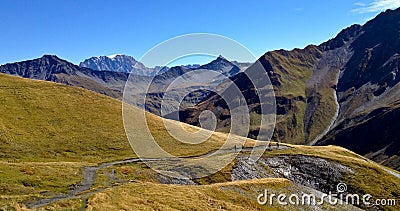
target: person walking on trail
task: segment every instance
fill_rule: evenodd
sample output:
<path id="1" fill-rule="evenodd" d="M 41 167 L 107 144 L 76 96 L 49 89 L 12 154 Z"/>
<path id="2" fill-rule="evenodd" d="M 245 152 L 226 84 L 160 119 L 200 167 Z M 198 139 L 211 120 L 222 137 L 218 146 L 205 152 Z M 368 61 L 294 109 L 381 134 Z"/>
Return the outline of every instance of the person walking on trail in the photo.
<path id="1" fill-rule="evenodd" d="M 234 147 L 235 153 L 237 150 L 237 148 L 235 144 Z"/>
<path id="2" fill-rule="evenodd" d="M 271 146 L 271 141 L 269 141 L 268 147 L 270 150 Z"/>
<path id="3" fill-rule="evenodd" d="M 279 141 L 276 142 L 277 148 L 278 150 L 279 148 Z"/>

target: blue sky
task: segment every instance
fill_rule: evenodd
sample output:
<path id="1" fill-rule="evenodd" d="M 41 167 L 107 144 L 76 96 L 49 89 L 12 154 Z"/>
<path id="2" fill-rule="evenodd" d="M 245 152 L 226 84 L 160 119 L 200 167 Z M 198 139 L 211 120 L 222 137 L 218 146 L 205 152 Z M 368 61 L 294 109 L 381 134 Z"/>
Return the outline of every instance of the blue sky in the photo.
<path id="1" fill-rule="evenodd" d="M 400 1 L 396 0 L 323 0 L 319 1 L 311 0 L 260 0 L 252 1 L 226 0 L 214 1 L 210 0 L 194 1 L 187 0 L 171 1 L 138 0 L 116 1 L 73 1 L 39 0 L 35 1 L 1 0 L 0 24 L 1 28 L 0 39 L 0 64 L 40 57 L 44 54 L 55 54 L 62 58 L 77 64 L 81 61 L 92 56 L 107 55 L 119 53 L 127 54 L 139 59 L 148 50 L 163 41 L 176 36 L 191 33 L 210 33 L 222 35 L 236 40 L 251 50 L 258 57 L 270 50 L 279 49 L 291 49 L 297 47 L 302 48 L 309 44 L 318 44 L 333 37 L 343 28 L 355 23 L 362 24 L 382 11 L 388 8 L 400 7 Z"/>

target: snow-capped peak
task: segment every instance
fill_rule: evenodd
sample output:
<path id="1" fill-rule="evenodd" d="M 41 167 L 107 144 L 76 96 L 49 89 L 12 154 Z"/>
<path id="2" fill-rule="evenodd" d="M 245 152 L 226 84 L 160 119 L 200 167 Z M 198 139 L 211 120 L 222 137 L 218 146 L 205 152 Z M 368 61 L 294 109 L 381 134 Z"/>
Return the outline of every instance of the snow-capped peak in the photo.
<path id="1" fill-rule="evenodd" d="M 108 58 L 113 59 L 117 56 L 122 54 L 114 54 L 112 55 L 107 56 Z"/>

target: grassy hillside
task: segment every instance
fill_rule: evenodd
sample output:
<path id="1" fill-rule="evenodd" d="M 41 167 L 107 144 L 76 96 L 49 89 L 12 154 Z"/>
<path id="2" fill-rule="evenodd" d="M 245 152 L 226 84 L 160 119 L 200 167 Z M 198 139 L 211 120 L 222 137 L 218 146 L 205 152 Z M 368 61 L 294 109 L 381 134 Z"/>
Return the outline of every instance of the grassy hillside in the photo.
<path id="1" fill-rule="evenodd" d="M 13 198 L 17 201 L 25 200 L 34 197 L 41 197 L 41 193 L 66 193 L 78 182 L 82 179 L 81 170 L 83 166 L 91 166 L 110 161 L 127 159 L 136 157 L 127 139 L 122 122 L 122 102 L 112 98 L 83 89 L 50 82 L 40 81 L 0 74 L 0 101 L 2 105 L 0 109 L 0 158 L 0 204 Z M 214 134 L 208 141 L 196 146 L 180 143 L 167 133 L 162 123 L 162 119 L 154 115 L 147 114 L 147 121 L 159 144 L 178 156 L 189 156 L 200 155 L 220 147 L 226 138 L 226 134 L 218 133 Z M 186 130 L 198 131 L 197 128 L 184 124 Z M 132 106 L 133 115 L 142 111 Z"/>
<path id="2" fill-rule="evenodd" d="M 109 161 L 135 157 L 126 137 L 122 121 L 122 102 L 84 89 L 49 82 L 37 81 L 0 74 L 0 101 L 2 105 L 0 109 L 0 159 L 4 161 L 18 162 L 29 161 L 62 161 L 99 163 Z M 181 144 L 168 134 L 163 125 L 162 119 L 154 115 L 146 114 L 149 127 L 161 145 L 168 147 L 178 155 L 182 156 L 203 154 L 220 146 L 226 137 L 223 133 L 215 134 L 209 141 L 202 144 L 198 147 L 194 147 L 190 144 Z M 130 114 L 134 116 L 140 114 L 142 111 L 132 106 Z M 198 130 L 194 127 L 184 124 L 187 129 Z"/>
<path id="3" fill-rule="evenodd" d="M 2 105 L 0 109 L 0 138 L 1 142 L 0 149 L 0 158 L 4 161 L 77 161 L 98 162 L 104 160 L 124 158 L 133 156 L 133 152 L 126 140 L 121 118 L 121 106 L 119 102 L 108 97 L 82 89 L 49 82 L 29 80 L 0 74 L 0 101 Z"/>
<path id="4" fill-rule="evenodd" d="M 89 184 L 89 189 L 76 194 L 72 194 L 72 198 L 57 200 L 50 204 L 39 206 L 39 210 L 86 209 L 90 210 L 109 209 L 160 209 L 167 210 L 194 209 L 263 210 L 278 209 L 278 206 L 262 206 L 257 204 L 255 197 L 266 188 L 279 193 L 309 193 L 315 190 L 285 178 L 284 175 L 273 175 L 266 178 L 231 182 L 235 171 L 240 163 L 237 159 L 218 173 L 193 181 L 195 185 L 162 184 L 162 177 L 139 161 L 121 163 L 100 167 L 98 164 L 135 157 L 126 137 L 122 123 L 121 102 L 99 94 L 79 88 L 47 82 L 30 80 L 0 74 L 0 100 L 2 104 L 0 120 L 1 135 L 0 150 L 0 210 L 7 209 L 25 210 L 27 202 L 70 194 L 83 180 L 88 166 L 98 166 L 93 184 Z M 266 151 L 262 159 L 266 161 L 273 158 L 303 156 L 322 159 L 342 164 L 352 169 L 353 173 L 344 175 L 343 179 L 350 188 L 358 193 L 369 193 L 376 197 L 395 197 L 399 196 L 400 180 L 381 169 L 382 167 L 348 150 L 338 147 L 311 147 L 286 145 L 286 149 Z M 147 121 L 154 136 L 161 146 L 179 156 L 197 156 L 219 148 L 226 138 L 226 134 L 214 133 L 207 141 L 197 145 L 180 143 L 169 135 L 163 126 L 161 117 L 146 113 Z M 185 130 L 195 132 L 200 128 L 182 124 Z M 143 112 L 136 108 L 130 107 L 133 117 Z M 181 123 L 170 121 L 176 127 L 180 127 Z M 271 168 L 262 164 L 266 171 L 272 172 Z M 349 210 L 355 207 L 334 207 Z M 249 139 L 246 146 L 251 146 L 253 141 Z M 333 208 L 324 204 L 323 209 Z M 299 207 L 289 206 L 293 211 Z M 246 156 L 247 152 L 242 152 L 241 156 Z M 306 205 L 303 209 L 313 209 Z M 140 136 L 143 132 L 139 130 L 137 132 Z M 319 167 L 315 166 L 317 172 Z"/>
<path id="5" fill-rule="evenodd" d="M 321 51 L 315 46 L 309 46 L 304 49 L 295 49 L 291 51 L 280 50 L 267 53 L 259 59 L 267 69 L 267 71 L 273 71 L 272 81 L 274 86 L 274 90 L 278 100 L 277 99 L 278 112 L 273 140 L 294 144 L 304 144 L 304 131 L 303 118 L 306 107 L 306 83 L 312 75 L 316 60 L 321 57 Z"/>

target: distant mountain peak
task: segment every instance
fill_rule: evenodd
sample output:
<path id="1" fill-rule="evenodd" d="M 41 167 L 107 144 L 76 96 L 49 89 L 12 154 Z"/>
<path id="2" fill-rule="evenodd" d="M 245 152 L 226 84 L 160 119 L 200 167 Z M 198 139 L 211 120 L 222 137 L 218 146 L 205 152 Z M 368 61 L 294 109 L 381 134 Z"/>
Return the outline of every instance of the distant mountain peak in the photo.
<path id="1" fill-rule="evenodd" d="M 121 54 L 114 54 L 107 56 L 108 58 L 113 59 L 114 59 L 118 56 L 124 56 Z"/>
<path id="2" fill-rule="evenodd" d="M 202 69 L 213 70 L 221 73 L 228 76 L 232 76 L 240 72 L 240 68 L 235 64 L 228 60 L 224 57 L 221 55 L 218 56 L 218 57 L 209 63 L 204 65 L 202 65 L 198 68 Z"/>
<path id="3" fill-rule="evenodd" d="M 205 65 L 220 63 L 218 64 L 225 63 L 229 63 L 233 65 L 234 65 L 231 61 L 227 60 L 224 56 L 220 55 L 218 57 L 207 64 L 201 66 L 207 66 Z"/>
<path id="4" fill-rule="evenodd" d="M 76 73 L 79 69 L 79 67 L 65 60 L 61 59 L 55 55 L 43 55 L 42 57 L 35 59 L 14 63 L 5 64 L 0 66 L 0 72 L 9 74 L 16 75 L 27 78 L 31 78 L 35 79 L 44 80 L 56 81 L 55 75 L 60 74 L 72 75 Z"/>
<path id="5" fill-rule="evenodd" d="M 45 54 L 41 57 L 44 58 L 59 58 L 55 55 L 47 54 Z"/>
<path id="6" fill-rule="evenodd" d="M 114 55 L 104 56 L 92 57 L 81 62 L 79 66 L 88 68 L 99 71 L 106 71 L 121 72 L 130 73 L 147 76 L 154 75 L 160 68 L 149 68 L 144 65 L 131 56 L 120 54 L 112 54 Z"/>
<path id="7" fill-rule="evenodd" d="M 46 54 L 44 55 L 40 58 L 37 59 L 46 59 L 50 60 L 63 61 L 63 60 L 58 57 L 59 56 Z"/>
<path id="8" fill-rule="evenodd" d="M 221 60 L 227 60 L 228 61 L 224 56 L 220 55 L 219 55 L 216 60 L 220 59 Z"/>

